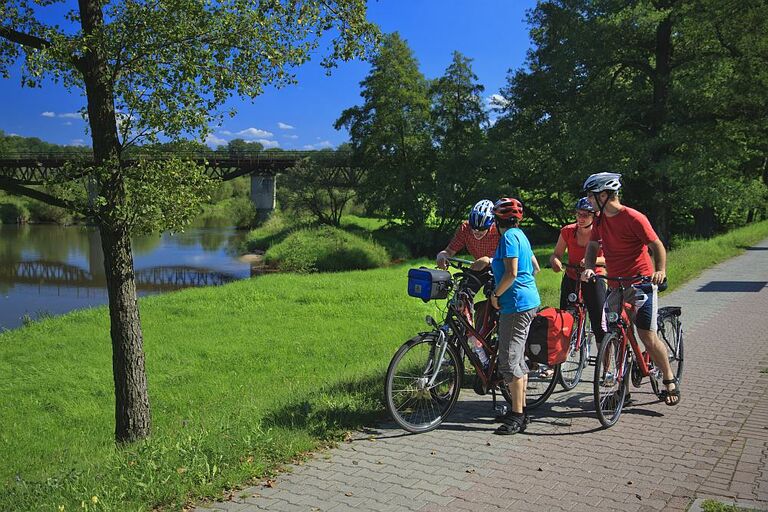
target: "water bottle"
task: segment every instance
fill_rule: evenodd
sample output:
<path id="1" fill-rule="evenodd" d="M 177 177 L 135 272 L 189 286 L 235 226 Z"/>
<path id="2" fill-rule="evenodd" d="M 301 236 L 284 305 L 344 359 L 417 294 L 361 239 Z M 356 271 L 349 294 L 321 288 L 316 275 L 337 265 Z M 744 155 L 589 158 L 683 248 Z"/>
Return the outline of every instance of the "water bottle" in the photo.
<path id="1" fill-rule="evenodd" d="M 473 350 L 478 357 L 483 367 L 487 368 L 489 361 L 488 357 L 486 353 L 480 340 L 473 336 L 471 336 L 469 341 L 473 343 Z"/>

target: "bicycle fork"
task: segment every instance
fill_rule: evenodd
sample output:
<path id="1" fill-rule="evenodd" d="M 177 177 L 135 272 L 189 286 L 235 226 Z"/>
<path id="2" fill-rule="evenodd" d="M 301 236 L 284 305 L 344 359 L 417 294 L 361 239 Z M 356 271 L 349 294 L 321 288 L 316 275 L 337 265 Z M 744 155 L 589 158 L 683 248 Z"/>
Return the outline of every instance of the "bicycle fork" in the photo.
<path id="1" fill-rule="evenodd" d="M 434 372 L 427 382 L 425 387 L 432 388 L 442 366 L 444 356 L 447 348 L 447 338 L 443 326 L 438 331 L 438 339 L 435 346 L 437 348 L 439 353 L 434 364 Z"/>

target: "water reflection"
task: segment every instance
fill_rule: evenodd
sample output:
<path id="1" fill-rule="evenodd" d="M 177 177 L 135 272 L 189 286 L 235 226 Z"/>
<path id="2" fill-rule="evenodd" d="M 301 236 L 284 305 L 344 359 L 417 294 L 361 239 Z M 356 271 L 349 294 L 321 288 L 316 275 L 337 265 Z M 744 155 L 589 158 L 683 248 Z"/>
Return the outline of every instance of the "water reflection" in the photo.
<path id="1" fill-rule="evenodd" d="M 0 226 L 0 327 L 11 328 L 19 326 L 25 315 L 33 317 L 43 314 L 59 314 L 74 309 L 106 303 L 107 299 L 103 255 L 98 231 L 89 227 L 29 226 L 7 226 Z M 133 245 L 137 288 L 140 295 L 170 291 L 188 287 L 218 285 L 251 276 L 251 264 L 238 259 L 232 247 L 236 247 L 240 235 L 233 228 L 197 228 L 181 234 L 140 237 L 133 239 Z"/>

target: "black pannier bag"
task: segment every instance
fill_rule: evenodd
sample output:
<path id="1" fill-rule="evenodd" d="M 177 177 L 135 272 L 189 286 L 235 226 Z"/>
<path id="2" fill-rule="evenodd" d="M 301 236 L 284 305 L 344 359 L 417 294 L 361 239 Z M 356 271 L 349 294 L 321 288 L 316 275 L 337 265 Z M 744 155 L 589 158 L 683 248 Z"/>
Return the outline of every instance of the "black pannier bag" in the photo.
<path id="1" fill-rule="evenodd" d="M 435 299 L 446 299 L 452 286 L 451 275 L 449 271 L 437 269 L 431 269 L 424 267 L 417 269 L 410 269 L 408 272 L 408 295 L 414 297 L 420 298 L 425 302 Z"/>

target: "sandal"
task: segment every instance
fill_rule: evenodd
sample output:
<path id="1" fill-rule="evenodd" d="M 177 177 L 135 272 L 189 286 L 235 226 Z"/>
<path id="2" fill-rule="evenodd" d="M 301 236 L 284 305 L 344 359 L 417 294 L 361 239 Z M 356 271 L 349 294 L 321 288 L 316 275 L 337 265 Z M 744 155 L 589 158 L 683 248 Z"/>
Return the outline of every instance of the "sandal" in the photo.
<path id="1" fill-rule="evenodd" d="M 665 385 L 671 384 L 675 384 L 675 388 L 671 390 L 666 389 L 661 391 L 659 394 L 659 398 L 668 406 L 675 406 L 679 404 L 681 400 L 680 387 L 679 381 L 676 377 L 672 379 L 663 379 L 662 382 Z M 670 401 L 671 398 L 677 398 L 673 401 Z"/>
<path id="2" fill-rule="evenodd" d="M 508 435 L 525 432 L 526 425 L 524 417 L 515 416 L 508 419 L 503 420 L 503 422 L 494 432 L 495 434 L 500 435 Z"/>

